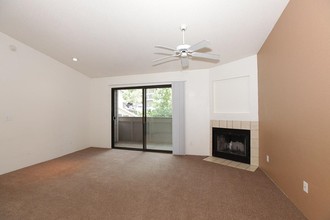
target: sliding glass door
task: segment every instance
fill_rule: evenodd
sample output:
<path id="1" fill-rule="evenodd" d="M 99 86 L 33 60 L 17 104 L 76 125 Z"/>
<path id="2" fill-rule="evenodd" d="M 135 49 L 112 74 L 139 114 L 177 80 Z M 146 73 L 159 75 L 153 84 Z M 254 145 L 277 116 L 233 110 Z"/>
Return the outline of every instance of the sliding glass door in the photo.
<path id="1" fill-rule="evenodd" d="M 130 87 L 126 88 L 116 88 L 112 89 L 112 148 L 118 148 L 135 149 L 149 151 L 159 151 L 172 152 L 172 91 L 170 85 L 162 85 L 160 86 Z"/>

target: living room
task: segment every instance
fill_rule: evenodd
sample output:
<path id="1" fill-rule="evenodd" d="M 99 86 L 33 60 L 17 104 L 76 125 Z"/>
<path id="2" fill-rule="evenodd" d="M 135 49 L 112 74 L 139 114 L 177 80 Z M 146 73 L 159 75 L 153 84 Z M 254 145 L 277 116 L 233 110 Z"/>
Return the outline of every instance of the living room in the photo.
<path id="1" fill-rule="evenodd" d="M 1 62 L 0 87 L 1 106 L 0 171 L 1 176 L 23 168 L 91 147 L 111 149 L 111 88 L 130 85 L 149 85 L 179 82 L 184 82 L 185 95 L 184 155 L 212 156 L 211 129 L 213 122 L 227 121 L 228 123 L 241 122 L 258 122 L 258 150 L 254 152 L 256 166 L 265 173 L 299 210 L 309 219 L 328 219 L 330 215 L 330 174 L 330 142 L 327 137 L 327 130 L 330 120 L 327 116 L 330 106 L 327 96 L 330 92 L 329 75 L 330 31 L 329 2 L 325 0 L 311 1 L 290 0 L 288 4 L 258 51 L 225 63 L 211 63 L 209 68 L 176 70 L 138 74 L 131 73 L 119 75 L 90 77 L 77 70 L 83 58 L 69 66 L 21 41 L 9 36 L 8 21 L 0 21 L 0 58 Z M 303 181 L 308 183 L 308 194 L 303 189 Z M 240 103 L 227 101 L 242 99 Z M 99 69 L 95 64 L 94 69 L 96 75 Z M 230 83 L 231 87 L 225 87 L 223 83 Z M 120 65 L 130 65 L 124 62 Z"/>

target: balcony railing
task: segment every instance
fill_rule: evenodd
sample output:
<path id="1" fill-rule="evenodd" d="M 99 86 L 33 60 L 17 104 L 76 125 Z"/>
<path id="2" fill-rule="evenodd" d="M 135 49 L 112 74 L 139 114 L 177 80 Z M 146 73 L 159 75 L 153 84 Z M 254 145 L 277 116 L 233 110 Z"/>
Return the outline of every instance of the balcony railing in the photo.
<path id="1" fill-rule="evenodd" d="M 146 126 L 147 130 L 147 135 L 146 137 L 147 143 L 172 144 L 172 118 L 149 117 L 151 118 L 147 118 Z M 142 142 L 143 138 L 143 133 L 142 129 L 143 129 L 142 117 L 118 117 L 117 122 L 117 132 L 116 142 Z"/>

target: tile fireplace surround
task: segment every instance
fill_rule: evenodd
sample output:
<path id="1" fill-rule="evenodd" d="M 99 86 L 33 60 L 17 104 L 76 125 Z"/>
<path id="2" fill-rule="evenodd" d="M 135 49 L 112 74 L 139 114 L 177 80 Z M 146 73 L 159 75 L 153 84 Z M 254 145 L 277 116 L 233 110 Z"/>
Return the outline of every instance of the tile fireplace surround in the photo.
<path id="1" fill-rule="evenodd" d="M 211 120 L 210 125 L 210 149 L 211 147 L 210 152 L 212 152 L 212 129 L 213 127 L 218 128 L 226 128 L 241 129 L 250 130 L 251 132 L 250 140 L 251 146 L 251 159 L 250 157 L 251 165 L 258 167 L 259 165 L 259 129 L 258 122 L 256 121 L 241 121 L 221 120 Z"/>

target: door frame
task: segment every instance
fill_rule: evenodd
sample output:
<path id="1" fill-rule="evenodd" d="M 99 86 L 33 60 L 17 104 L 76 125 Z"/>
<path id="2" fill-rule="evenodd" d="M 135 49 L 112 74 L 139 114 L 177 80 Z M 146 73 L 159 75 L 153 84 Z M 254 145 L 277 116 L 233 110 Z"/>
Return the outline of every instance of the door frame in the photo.
<path id="1" fill-rule="evenodd" d="M 173 89 L 171 84 L 161 84 L 159 85 L 134 86 L 116 87 L 111 88 L 111 148 L 115 149 L 134 150 L 139 151 L 156 152 L 167 153 L 171 153 L 174 151 L 172 150 L 171 151 L 167 150 L 147 149 L 146 142 L 146 136 L 147 126 L 146 119 L 147 121 L 146 112 L 146 107 L 147 109 L 146 102 L 147 98 L 146 95 L 146 91 L 147 89 L 158 88 L 169 88 Z M 116 147 L 115 144 L 115 125 L 114 121 L 116 117 L 115 113 L 116 113 L 115 107 L 117 107 L 117 102 L 116 104 L 114 103 L 118 100 L 115 96 L 116 92 L 114 91 L 119 90 L 124 90 L 127 89 L 142 89 L 142 126 L 142 133 L 143 131 L 142 138 L 142 147 L 141 149 L 137 148 L 127 147 Z M 173 150 L 173 137 L 172 139 L 172 148 Z M 173 122 L 173 116 L 172 118 L 172 124 Z M 173 106 L 173 102 L 172 100 L 172 104 Z"/>

